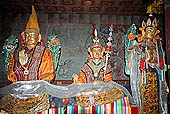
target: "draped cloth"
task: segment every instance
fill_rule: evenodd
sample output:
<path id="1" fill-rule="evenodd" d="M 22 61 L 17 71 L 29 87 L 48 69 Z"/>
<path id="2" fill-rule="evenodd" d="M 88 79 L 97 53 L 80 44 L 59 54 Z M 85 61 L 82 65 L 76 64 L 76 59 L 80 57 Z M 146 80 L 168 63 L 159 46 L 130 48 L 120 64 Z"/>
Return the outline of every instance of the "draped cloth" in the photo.
<path id="1" fill-rule="evenodd" d="M 114 88 L 115 88 L 122 91 L 125 97 L 126 95 L 132 105 L 134 103 L 133 99 L 130 94 L 126 88 L 112 81 L 111 81 L 107 83 L 95 83 L 77 84 L 73 84 L 66 86 L 61 86 L 53 85 L 43 80 L 35 80 L 33 81 L 20 81 L 13 83 L 10 85 L 0 89 L 1 93 L 0 92 L 0 96 L 4 96 L 0 101 L 0 109 L 2 109 L 9 112 L 12 111 L 19 111 L 16 109 L 23 109 L 18 112 L 24 111 L 22 112 L 25 112 L 30 113 L 38 111 L 41 111 L 49 108 L 49 104 L 48 95 L 49 95 L 60 98 L 67 98 L 79 96 L 84 95 L 98 95 L 107 93 L 113 89 Z M 21 107 L 25 106 L 28 108 L 23 108 Z"/>
<path id="2" fill-rule="evenodd" d="M 131 65 L 130 72 L 130 84 L 132 93 L 132 97 L 133 96 L 136 103 L 140 108 L 141 106 L 141 102 L 140 93 L 141 95 L 140 88 L 140 83 L 141 79 L 140 76 L 139 72 L 140 74 L 138 67 L 138 63 L 139 65 L 138 60 L 138 55 L 137 50 L 135 50 L 131 52 L 131 56 L 130 67 Z"/>

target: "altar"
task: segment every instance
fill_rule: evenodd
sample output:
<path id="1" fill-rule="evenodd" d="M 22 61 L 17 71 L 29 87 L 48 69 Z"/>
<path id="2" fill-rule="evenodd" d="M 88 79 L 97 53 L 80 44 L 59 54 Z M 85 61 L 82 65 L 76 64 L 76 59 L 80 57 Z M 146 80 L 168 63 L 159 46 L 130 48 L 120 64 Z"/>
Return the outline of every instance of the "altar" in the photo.
<path id="1" fill-rule="evenodd" d="M 136 110 L 134 111 L 135 107 L 131 109 L 131 104 L 135 104 L 132 97 L 126 88 L 114 82 L 103 83 L 87 84 L 72 84 L 67 86 L 55 85 L 50 84 L 47 82 L 42 80 L 39 80 L 35 81 L 23 81 L 17 82 L 5 87 L 0 89 L 1 91 L 1 96 L 6 96 L 1 99 L 1 103 L 3 106 L 1 105 L 1 108 L 6 107 L 6 110 L 11 110 L 11 109 L 12 108 L 16 106 L 21 106 L 17 104 L 22 102 L 22 108 L 26 108 L 23 106 L 28 105 L 29 105 L 27 101 L 26 100 L 24 105 L 23 100 L 21 101 L 18 99 L 27 99 L 34 98 L 41 95 L 46 94 L 50 95 L 49 102 L 46 104 L 50 104 L 49 109 L 43 110 L 43 109 L 38 111 L 37 106 L 35 108 L 34 107 L 30 113 L 39 114 L 49 114 L 66 114 L 64 113 L 71 114 L 76 114 L 74 113 L 81 114 L 94 114 L 98 113 L 107 114 L 109 113 L 114 114 L 130 114 L 136 112 Z M 118 88 L 122 90 L 126 97 L 121 98 L 113 102 L 105 104 L 97 105 L 92 104 L 88 106 L 83 106 L 83 104 L 77 104 L 75 100 L 77 95 L 78 96 L 88 96 L 94 99 L 95 98 L 95 94 L 101 94 L 108 91 L 112 89 L 113 87 Z M 21 112 L 20 112 L 18 107 L 17 111 L 15 107 L 13 110 L 13 113 L 19 113 L 23 113 L 24 110 L 21 109 Z M 8 100 L 15 98 L 18 101 L 12 104 L 7 104 L 11 101 Z M 61 100 L 66 99 L 64 98 L 68 98 L 68 102 L 67 103 Z M 2 109 L 2 114 L 9 114 L 6 111 L 5 113 Z M 13 98 L 9 98 L 9 96 L 13 97 Z M 7 108 L 12 107 L 10 109 Z"/>

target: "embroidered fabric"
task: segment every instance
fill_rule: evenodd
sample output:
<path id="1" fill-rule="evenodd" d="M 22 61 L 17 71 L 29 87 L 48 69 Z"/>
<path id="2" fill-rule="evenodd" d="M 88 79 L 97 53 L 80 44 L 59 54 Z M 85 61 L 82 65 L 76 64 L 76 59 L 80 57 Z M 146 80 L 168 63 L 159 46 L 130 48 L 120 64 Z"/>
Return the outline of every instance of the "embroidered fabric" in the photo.
<path id="1" fill-rule="evenodd" d="M 135 103 L 131 95 L 126 88 L 120 85 L 115 82 L 111 81 L 107 83 L 91 83 L 79 84 L 75 83 L 70 85 L 64 86 L 53 85 L 43 80 L 37 80 L 33 81 L 19 81 L 11 84 L 11 85 L 4 87 L 0 89 L 1 93 L 0 94 L 1 96 L 10 95 L 11 95 L 16 98 L 22 98 L 20 99 L 27 98 L 31 98 L 43 95 L 44 94 L 48 94 L 55 97 L 62 98 L 68 98 L 82 95 L 86 95 L 101 94 L 106 92 L 112 89 L 113 88 L 121 89 L 126 97 L 127 96 L 128 96 L 130 103 L 133 104 Z M 92 91 L 89 91 L 90 90 Z"/>

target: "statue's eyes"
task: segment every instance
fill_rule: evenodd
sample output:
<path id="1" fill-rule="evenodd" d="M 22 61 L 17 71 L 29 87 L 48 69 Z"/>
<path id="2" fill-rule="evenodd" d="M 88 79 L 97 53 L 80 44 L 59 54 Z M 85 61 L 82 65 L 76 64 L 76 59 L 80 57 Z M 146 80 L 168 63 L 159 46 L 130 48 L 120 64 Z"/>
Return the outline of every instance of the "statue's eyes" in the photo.
<path id="1" fill-rule="evenodd" d="M 35 33 L 31 33 L 31 36 L 34 37 L 35 35 Z"/>
<path id="2" fill-rule="evenodd" d="M 35 37 L 35 33 L 25 33 L 25 37 Z"/>
<path id="3" fill-rule="evenodd" d="M 29 37 L 29 34 L 27 33 L 26 32 L 25 37 Z"/>

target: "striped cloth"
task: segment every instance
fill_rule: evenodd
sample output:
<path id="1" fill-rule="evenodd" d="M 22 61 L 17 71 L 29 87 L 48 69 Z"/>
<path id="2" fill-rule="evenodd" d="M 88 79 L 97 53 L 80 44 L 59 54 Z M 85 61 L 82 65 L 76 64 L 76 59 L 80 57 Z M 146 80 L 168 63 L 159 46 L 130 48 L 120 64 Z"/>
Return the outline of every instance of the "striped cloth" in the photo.
<path id="1" fill-rule="evenodd" d="M 107 104 L 105 104 L 97 106 L 83 107 L 79 105 L 73 106 L 67 106 L 67 114 L 131 114 L 131 108 L 129 102 L 128 97 L 124 97 L 120 99 L 111 103 Z M 36 114 L 64 114 L 64 107 L 60 107 L 62 108 L 51 108 L 47 110 L 41 112 L 33 113 Z M 1 111 L 0 114 L 10 114 L 4 111 Z"/>
<path id="2" fill-rule="evenodd" d="M 78 105 L 79 106 L 67 106 L 67 114 L 131 114 L 131 109 L 128 98 L 126 97 L 124 97 L 114 102 L 107 104 L 100 105 L 98 106 L 82 107 Z"/>
<path id="3" fill-rule="evenodd" d="M 34 114 L 64 114 L 64 107 L 60 107 L 62 108 L 50 108 L 50 109 L 39 112 L 33 113 Z M 9 113 L 8 113 L 2 110 L 0 113 L 1 114 L 11 114 Z"/>

